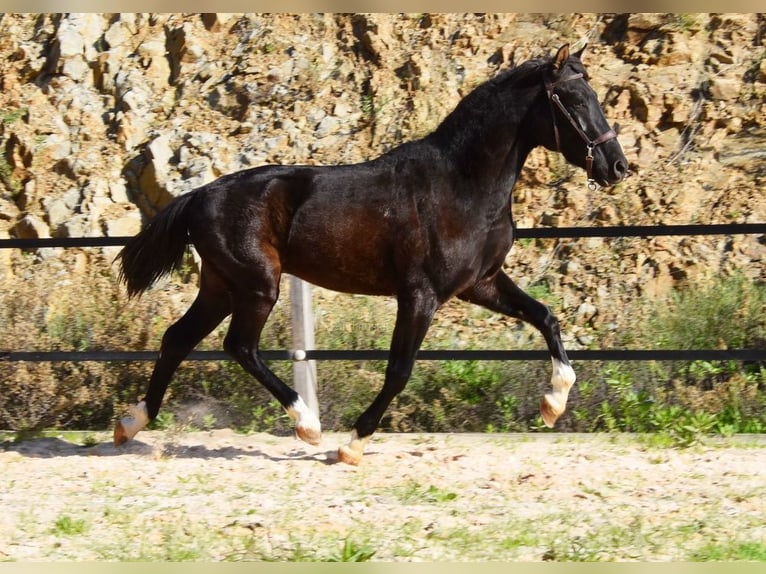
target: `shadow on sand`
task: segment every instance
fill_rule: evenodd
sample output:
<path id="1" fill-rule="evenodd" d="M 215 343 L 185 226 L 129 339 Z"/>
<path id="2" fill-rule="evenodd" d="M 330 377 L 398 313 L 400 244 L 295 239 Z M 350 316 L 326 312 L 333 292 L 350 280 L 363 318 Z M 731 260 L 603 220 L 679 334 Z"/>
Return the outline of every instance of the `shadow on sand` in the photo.
<path id="1" fill-rule="evenodd" d="M 154 441 L 150 443 L 135 439 L 116 448 L 111 441 L 99 442 L 92 444 L 79 444 L 60 437 L 41 437 L 0 442 L 0 452 L 15 452 L 25 457 L 34 458 L 85 457 L 93 456 L 102 457 L 125 456 L 129 455 L 159 458 L 232 459 L 243 457 L 257 457 L 277 462 L 302 460 L 330 465 L 337 464 L 337 451 L 310 452 L 301 448 L 295 448 L 284 454 L 269 453 L 255 445 L 245 447 L 226 445 L 212 448 L 202 444 L 181 444 L 170 437 L 166 440 Z"/>

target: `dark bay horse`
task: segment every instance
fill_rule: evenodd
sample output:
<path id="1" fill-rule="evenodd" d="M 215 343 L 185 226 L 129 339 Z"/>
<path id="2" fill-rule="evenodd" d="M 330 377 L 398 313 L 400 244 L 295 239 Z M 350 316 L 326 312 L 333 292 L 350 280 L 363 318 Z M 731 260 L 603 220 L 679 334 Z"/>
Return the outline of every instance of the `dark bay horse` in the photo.
<path id="1" fill-rule="evenodd" d="M 413 368 L 414 359 L 437 309 L 454 296 L 530 323 L 542 333 L 551 354 L 553 369 L 550 388 L 541 401 L 541 415 L 550 427 L 564 411 L 575 376 L 562 344 L 558 322 L 547 307 L 521 291 L 501 269 L 514 237 L 511 210 L 512 190 L 530 150 L 540 145 L 563 154 L 568 161 L 587 170 L 589 184 L 611 185 L 622 180 L 629 165 L 590 85 L 579 52 L 573 55 L 566 44 L 553 57 L 532 60 L 490 79 L 468 94 L 432 133 L 419 140 L 406 143 L 371 161 L 343 166 L 264 166 L 229 174 L 173 200 L 120 252 L 121 275 L 131 296 L 142 293 L 163 275 L 180 265 L 188 242 L 192 242 L 202 260 L 199 294 L 190 308 L 164 335 L 146 395 L 114 428 L 115 445 L 132 438 L 158 413 L 165 391 L 176 368 L 192 349 L 230 314 L 231 322 L 224 343 L 225 350 L 270 391 L 294 421 L 298 437 L 314 445 L 320 440 L 320 422 L 299 396 L 267 367 L 258 350 L 263 326 L 278 297 L 281 273 L 293 274 L 319 286 L 342 292 L 396 296 L 398 307 L 384 384 L 374 401 L 354 424 L 350 443 L 338 449 L 339 460 L 358 465 L 365 446 L 393 398 L 404 388 Z"/>

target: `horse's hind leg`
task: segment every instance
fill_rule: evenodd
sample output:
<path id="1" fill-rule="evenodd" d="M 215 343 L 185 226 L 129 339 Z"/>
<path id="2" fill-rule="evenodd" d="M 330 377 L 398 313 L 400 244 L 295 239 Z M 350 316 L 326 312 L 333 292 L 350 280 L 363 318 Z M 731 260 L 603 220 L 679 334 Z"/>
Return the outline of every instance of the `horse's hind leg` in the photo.
<path id="1" fill-rule="evenodd" d="M 201 277 L 200 290 L 193 304 L 179 320 L 168 328 L 163 337 L 159 356 L 154 366 L 147 392 L 143 400 L 136 405 L 129 407 L 129 414 L 118 421 L 114 430 L 114 444 L 119 445 L 132 438 L 152 420 L 156 417 L 167 388 L 176 369 L 193 348 L 217 326 L 229 313 L 229 298 L 219 279 L 212 270 L 203 266 Z"/>
<path id="2" fill-rule="evenodd" d="M 553 370 L 551 380 L 551 391 L 543 396 L 540 406 L 542 418 L 547 426 L 552 427 L 556 421 L 565 412 L 569 391 L 577 379 L 568 359 L 561 339 L 559 323 L 548 307 L 532 298 L 515 285 L 509 277 L 501 272 L 499 272 L 489 280 L 478 283 L 471 289 L 461 294 L 460 298 L 522 320 L 531 324 L 539 330 L 545 339 L 551 355 Z"/>
<path id="3" fill-rule="evenodd" d="M 224 344 L 226 351 L 235 358 L 244 369 L 258 380 L 279 402 L 294 422 L 297 436 L 302 440 L 313 445 L 319 444 L 321 436 L 320 421 L 303 400 L 298 393 L 288 386 L 269 369 L 259 352 L 259 341 L 263 327 L 278 297 L 278 288 L 279 276 L 276 274 L 265 279 L 259 288 L 237 291 L 232 298 L 232 319 Z"/>

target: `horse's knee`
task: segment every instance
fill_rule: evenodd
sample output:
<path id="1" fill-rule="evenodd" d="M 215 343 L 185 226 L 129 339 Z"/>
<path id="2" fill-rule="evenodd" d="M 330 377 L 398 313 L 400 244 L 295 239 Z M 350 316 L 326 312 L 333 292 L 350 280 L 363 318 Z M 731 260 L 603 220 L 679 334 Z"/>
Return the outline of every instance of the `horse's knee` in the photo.
<path id="1" fill-rule="evenodd" d="M 252 363 L 256 358 L 256 352 L 253 346 L 243 341 L 235 334 L 229 331 L 224 339 L 223 344 L 224 351 L 237 361 L 241 363 L 244 362 Z"/>

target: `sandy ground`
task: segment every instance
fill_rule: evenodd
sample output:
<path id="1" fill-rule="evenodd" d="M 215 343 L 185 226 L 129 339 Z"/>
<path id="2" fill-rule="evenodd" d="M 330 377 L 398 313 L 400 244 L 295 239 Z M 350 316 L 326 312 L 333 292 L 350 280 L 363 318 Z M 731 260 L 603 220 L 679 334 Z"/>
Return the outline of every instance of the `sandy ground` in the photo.
<path id="1" fill-rule="evenodd" d="M 766 545 L 766 441 L 758 437 L 717 440 L 689 449 L 659 448 L 633 438 L 574 435 L 376 435 L 359 467 L 334 463 L 335 449 L 347 436 L 326 434 L 320 447 L 311 447 L 291 438 L 217 430 L 208 432 L 143 432 L 119 450 L 111 445 L 106 434 L 31 439 L 0 444 L 0 560 L 309 560 L 352 559 L 353 551 L 374 552 L 372 560 L 691 560 L 716 545 L 727 548 Z"/>

